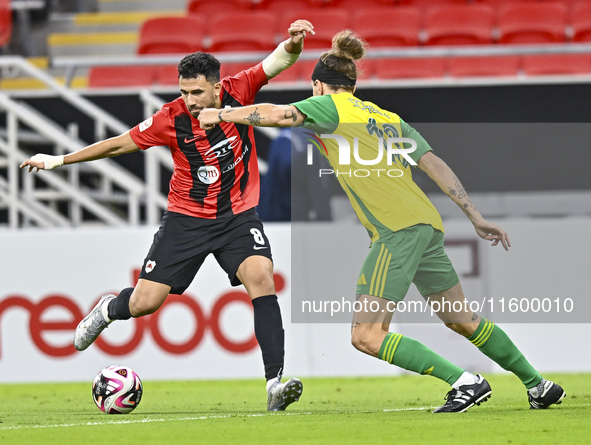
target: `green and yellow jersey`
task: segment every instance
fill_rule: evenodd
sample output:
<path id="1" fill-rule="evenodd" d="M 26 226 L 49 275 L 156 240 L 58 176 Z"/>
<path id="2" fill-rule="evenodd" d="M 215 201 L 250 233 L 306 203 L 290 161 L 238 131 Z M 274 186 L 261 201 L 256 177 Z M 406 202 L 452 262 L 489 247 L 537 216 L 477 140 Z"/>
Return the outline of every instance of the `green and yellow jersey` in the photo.
<path id="1" fill-rule="evenodd" d="M 321 152 L 328 160 L 340 184 L 348 196 L 359 219 L 368 231 L 373 243 L 391 231 L 397 231 L 419 224 L 427 224 L 443 232 L 443 225 L 440 215 L 425 194 L 412 179 L 411 164 L 401 155 L 386 156 L 385 149 L 381 156 L 378 149 L 385 144 L 388 137 L 401 137 L 413 139 L 418 144 L 414 152 L 408 154 L 415 162 L 431 148 L 422 136 L 396 114 L 380 108 L 371 102 L 364 102 L 346 92 L 336 94 L 311 97 L 305 100 L 292 104 L 306 115 L 304 126 L 313 131 L 319 136 L 331 134 L 344 137 L 351 147 L 347 163 L 343 164 L 339 154 L 339 144 L 337 139 L 326 136 L 321 138 L 322 143 Z M 411 148 L 407 144 L 397 148 Z"/>

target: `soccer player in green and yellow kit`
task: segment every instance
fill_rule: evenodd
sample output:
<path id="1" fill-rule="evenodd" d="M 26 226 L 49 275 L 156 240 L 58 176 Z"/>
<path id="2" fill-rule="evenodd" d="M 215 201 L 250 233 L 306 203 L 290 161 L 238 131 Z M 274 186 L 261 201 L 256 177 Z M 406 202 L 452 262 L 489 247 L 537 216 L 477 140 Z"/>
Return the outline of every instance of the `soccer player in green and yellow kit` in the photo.
<path id="1" fill-rule="evenodd" d="M 313 97 L 290 105 L 259 104 L 246 107 L 202 110 L 200 116 L 201 125 L 208 130 L 223 121 L 260 126 L 305 126 L 321 136 L 325 145 L 323 151 L 361 222 L 371 235 L 371 247 L 359 276 L 356 293 L 359 301 L 385 308 L 403 300 L 412 282 L 430 303 L 438 302 L 438 315 L 449 328 L 462 335 L 503 368 L 514 373 L 526 386 L 531 409 L 542 409 L 561 402 L 566 394 L 560 386 L 543 378 L 532 366 L 500 327 L 470 310 L 468 305 L 460 304 L 462 311 L 453 313 L 454 302 L 464 302 L 465 298 L 457 275 L 444 250 L 443 225 L 440 215 L 424 193 L 412 179 L 411 166 L 415 166 L 427 173 L 462 210 L 472 223 L 478 235 L 495 246 L 500 243 L 507 251 L 510 246 L 509 237 L 503 229 L 483 218 L 471 201 L 459 180 L 448 166 L 435 154 L 422 136 L 396 114 L 354 97 L 357 74 L 355 61 L 363 57 L 367 45 L 350 31 L 344 31 L 334 36 L 332 50 L 321 55 L 312 75 Z M 392 309 L 355 315 L 352 328 L 352 344 L 360 351 L 411 371 L 434 376 L 449 383 L 452 388 L 447 394 L 446 403 L 433 412 L 462 412 L 487 400 L 491 394 L 490 385 L 481 375 L 474 375 L 455 365 L 415 340 L 389 331 Z M 394 147 L 387 138 L 409 138 Z M 350 171 L 364 171 L 360 176 Z"/>

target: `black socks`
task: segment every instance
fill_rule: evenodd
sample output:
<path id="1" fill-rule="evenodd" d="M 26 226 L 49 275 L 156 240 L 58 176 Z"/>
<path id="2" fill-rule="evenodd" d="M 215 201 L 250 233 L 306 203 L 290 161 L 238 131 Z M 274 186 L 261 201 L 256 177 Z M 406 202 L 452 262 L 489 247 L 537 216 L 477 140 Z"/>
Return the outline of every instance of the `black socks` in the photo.
<path id="1" fill-rule="evenodd" d="M 280 309 L 276 295 L 260 296 L 252 300 L 252 304 L 254 309 L 254 325 L 255 335 L 262 351 L 263 362 L 265 367 L 265 376 L 267 380 L 280 376 L 283 369 L 284 361 L 284 333 Z"/>
<path id="2" fill-rule="evenodd" d="M 125 288 L 119 293 L 118 297 L 109 302 L 108 309 L 108 316 L 110 320 L 126 320 L 132 317 L 129 308 L 129 301 L 134 288 Z"/>

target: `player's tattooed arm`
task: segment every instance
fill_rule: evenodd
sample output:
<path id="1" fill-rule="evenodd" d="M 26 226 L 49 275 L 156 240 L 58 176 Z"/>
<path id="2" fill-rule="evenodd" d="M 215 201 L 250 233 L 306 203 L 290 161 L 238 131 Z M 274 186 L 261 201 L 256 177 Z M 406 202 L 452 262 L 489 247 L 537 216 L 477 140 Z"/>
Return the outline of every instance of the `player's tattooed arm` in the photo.
<path id="1" fill-rule="evenodd" d="M 277 127 L 290 127 L 304 124 L 306 117 L 299 109 L 292 105 L 258 104 L 244 107 L 226 108 L 222 109 L 208 108 L 201 110 L 199 117 L 201 127 L 207 130 L 222 122 L 227 122 L 254 126 Z"/>
<path id="2" fill-rule="evenodd" d="M 455 201 L 460 208 L 466 215 L 467 217 L 471 219 L 472 212 L 478 212 L 476 208 L 471 201 L 468 195 L 463 186 L 455 174 L 451 173 L 454 184 L 448 187 L 447 193 L 450 198 Z"/>
<path id="3" fill-rule="evenodd" d="M 292 122 L 295 123 L 297 122 L 297 118 L 298 118 L 296 110 L 289 109 L 284 112 L 284 119 L 289 120 L 290 118 Z"/>
<path id="4" fill-rule="evenodd" d="M 251 126 L 258 126 L 260 125 L 262 120 L 265 120 L 265 118 L 261 116 L 259 112 L 258 114 L 258 108 L 256 108 L 252 113 L 248 115 L 245 119 Z"/>
<path id="5" fill-rule="evenodd" d="M 424 171 L 436 182 L 443 192 L 447 194 L 460 208 L 473 224 L 476 231 L 479 236 L 486 240 L 492 241 L 492 247 L 501 243 L 506 251 L 511 246 L 507 232 L 497 225 L 486 220 L 474 206 L 462 184 L 449 166 L 432 152 L 428 152 L 419 158 L 418 163 L 418 168 Z"/>

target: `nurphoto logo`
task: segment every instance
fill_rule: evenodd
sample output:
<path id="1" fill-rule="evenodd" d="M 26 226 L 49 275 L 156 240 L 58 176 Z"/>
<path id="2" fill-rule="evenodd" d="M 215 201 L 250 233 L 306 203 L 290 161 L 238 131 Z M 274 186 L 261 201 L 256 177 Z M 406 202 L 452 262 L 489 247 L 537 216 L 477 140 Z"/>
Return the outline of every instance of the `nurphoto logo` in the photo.
<path id="1" fill-rule="evenodd" d="M 359 137 L 353 137 L 352 144 L 344 136 L 336 134 L 323 134 L 317 135 L 310 133 L 306 133 L 306 139 L 311 142 L 307 146 L 307 165 L 313 165 L 313 151 L 315 146 L 328 156 L 328 149 L 322 139 L 331 139 L 335 141 L 338 147 L 338 168 L 334 168 L 334 163 L 332 159 L 333 169 L 319 169 L 319 176 L 328 174 L 353 176 L 358 177 L 367 177 L 372 175 L 381 176 L 398 177 L 403 176 L 404 171 L 398 168 L 347 168 L 352 166 L 352 158 L 356 166 L 375 166 L 380 165 L 384 167 L 394 165 L 405 168 L 409 165 L 418 165 L 409 155 L 417 149 L 417 144 L 413 139 L 401 137 L 395 137 L 384 134 L 380 134 L 376 140 L 375 158 L 371 159 L 363 159 L 360 153 Z M 411 148 L 404 148 L 407 143 Z"/>

